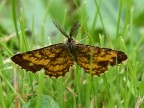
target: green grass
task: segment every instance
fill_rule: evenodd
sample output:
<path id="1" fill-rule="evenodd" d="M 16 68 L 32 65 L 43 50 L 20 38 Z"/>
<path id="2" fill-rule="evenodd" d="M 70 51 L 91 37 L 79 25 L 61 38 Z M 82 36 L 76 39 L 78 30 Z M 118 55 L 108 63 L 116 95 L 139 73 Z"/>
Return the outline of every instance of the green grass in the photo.
<path id="1" fill-rule="evenodd" d="M 136 18 L 135 11 L 132 9 L 133 1 L 125 1 L 121 0 L 118 2 L 114 2 L 110 3 L 105 0 L 101 1 L 96 0 L 76 2 L 75 0 L 70 2 L 60 1 L 49 1 L 48 3 L 40 1 L 32 2 L 34 4 L 29 7 L 26 3 L 29 1 L 16 3 L 16 1 L 12 0 L 11 3 L 4 3 L 0 4 L 0 14 L 4 8 L 4 10 L 10 12 L 6 17 L 4 13 L 1 14 L 5 16 L 5 18 L 1 20 L 6 23 L 0 22 L 0 95 L 0 107 L 5 108 L 13 108 L 17 107 L 30 108 L 67 108 L 115 108 L 113 107 L 122 108 L 133 108 L 137 105 L 142 107 L 144 106 L 144 102 L 138 103 L 140 99 L 143 99 L 144 93 L 144 60 L 142 51 L 144 48 L 144 33 L 140 31 L 140 25 L 136 25 L 137 23 L 138 15 Z M 60 43 L 63 42 L 63 37 L 53 25 L 52 22 L 53 19 L 60 23 L 66 30 L 69 33 L 70 28 L 75 20 L 79 19 L 82 26 L 79 30 L 77 40 L 84 44 L 91 44 L 91 45 L 121 50 L 127 54 L 128 60 L 122 64 L 114 67 L 109 68 L 109 71 L 99 77 L 94 77 L 89 74 L 86 74 L 82 68 L 76 65 L 63 77 L 55 78 L 51 78 L 45 75 L 43 70 L 36 73 L 28 72 L 21 69 L 10 60 L 15 52 L 22 52 L 46 46 L 50 44 Z M 35 16 L 30 9 L 33 9 L 41 15 Z M 31 35 L 28 35 L 25 30 L 27 28 L 31 29 Z M 88 10 L 93 7 L 98 10 L 92 13 Z M 9 35 L 15 33 L 8 41 L 4 41 Z M 11 24 L 14 27 L 7 29 Z M 22 7 L 21 11 L 18 10 L 19 6 Z M 8 10 L 11 5 L 12 11 Z M 54 28 L 58 33 L 53 32 Z M 4 29 L 7 33 L 3 32 Z M 10 18 L 9 14 L 12 15 Z M 120 8 L 115 8 L 116 6 Z"/>

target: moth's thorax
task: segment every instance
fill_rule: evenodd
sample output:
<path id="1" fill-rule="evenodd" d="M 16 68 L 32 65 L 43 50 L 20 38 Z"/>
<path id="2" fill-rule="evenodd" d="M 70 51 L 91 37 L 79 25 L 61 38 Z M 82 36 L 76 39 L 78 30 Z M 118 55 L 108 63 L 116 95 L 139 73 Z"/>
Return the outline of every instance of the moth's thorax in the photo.
<path id="1" fill-rule="evenodd" d="M 76 40 L 75 40 L 71 37 L 67 39 L 66 42 L 66 43 L 69 49 L 70 48 L 71 49 L 75 43 L 76 44 L 77 44 Z"/>

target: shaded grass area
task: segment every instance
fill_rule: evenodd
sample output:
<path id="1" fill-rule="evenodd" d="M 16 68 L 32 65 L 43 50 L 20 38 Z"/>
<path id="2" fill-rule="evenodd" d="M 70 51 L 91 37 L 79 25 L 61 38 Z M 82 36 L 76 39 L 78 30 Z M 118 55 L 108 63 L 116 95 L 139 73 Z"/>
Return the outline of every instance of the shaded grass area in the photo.
<path id="1" fill-rule="evenodd" d="M 39 1 L 31 2 L 25 1 L 20 1 L 19 4 L 14 0 L 10 2 L 2 2 L 0 10 L 2 12 L 1 16 L 5 16 L 3 9 L 13 16 L 8 15 L 5 17 L 6 21 L 1 18 L 7 24 L 0 23 L 1 28 L 0 31 L 0 68 L 0 105 L 2 108 L 13 107 L 11 108 L 22 107 L 26 108 L 30 107 L 43 108 L 47 107 L 56 108 L 84 108 L 82 107 L 89 108 L 107 108 L 118 107 L 131 108 L 136 106 L 144 106 L 143 101 L 139 104 L 139 99 L 143 99 L 144 91 L 144 73 L 143 75 L 144 67 L 144 60 L 143 55 L 144 43 L 143 45 L 144 37 L 144 33 L 139 30 L 141 26 L 136 25 L 139 17 L 135 18 L 132 1 L 128 1 L 112 2 L 111 5 L 107 2 L 94 0 L 88 1 L 71 1 L 73 2 L 59 1 Z M 53 19 L 60 23 L 65 29 L 68 32 L 74 21 L 79 19 L 81 23 L 81 28 L 75 37 L 80 42 L 84 44 L 90 44 L 96 46 L 105 47 L 124 51 L 128 56 L 128 61 L 118 66 L 109 68 L 108 72 L 99 77 L 94 77 L 85 73 L 83 69 L 76 65 L 74 65 L 64 77 L 54 78 L 50 78 L 44 75 L 44 69 L 35 74 L 21 69 L 10 60 L 10 57 L 16 52 L 24 52 L 30 50 L 39 48 L 47 45 L 64 42 L 64 39 L 52 23 Z M 10 25 L 15 25 L 13 26 L 7 30 Z M 113 5 L 120 7 L 116 9 Z M 30 33 L 25 29 L 30 29 Z M 30 6 L 27 4 L 36 4 Z M 33 13 L 30 9 L 34 11 Z"/>

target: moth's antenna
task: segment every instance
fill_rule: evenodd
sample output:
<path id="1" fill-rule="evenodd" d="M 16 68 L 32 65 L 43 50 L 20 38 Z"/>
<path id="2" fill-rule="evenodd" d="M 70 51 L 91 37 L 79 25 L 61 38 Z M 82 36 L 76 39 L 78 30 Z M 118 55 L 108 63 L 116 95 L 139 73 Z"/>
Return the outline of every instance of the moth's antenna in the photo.
<path id="1" fill-rule="evenodd" d="M 69 38 L 69 36 L 67 34 L 62 28 L 59 24 L 54 21 L 53 22 L 54 24 L 65 37 Z"/>
<path id="2" fill-rule="evenodd" d="M 80 27 L 80 25 L 79 21 L 76 21 L 73 25 L 70 32 L 69 36 L 72 37 L 72 36 L 76 30 Z"/>

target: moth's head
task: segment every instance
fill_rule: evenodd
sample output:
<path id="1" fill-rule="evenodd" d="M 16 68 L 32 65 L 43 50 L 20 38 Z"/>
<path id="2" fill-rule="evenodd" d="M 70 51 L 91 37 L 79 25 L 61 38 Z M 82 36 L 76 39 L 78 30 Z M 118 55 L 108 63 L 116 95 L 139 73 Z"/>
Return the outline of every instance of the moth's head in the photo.
<path id="1" fill-rule="evenodd" d="M 72 44 L 70 45 L 75 44 L 78 42 L 73 38 L 73 37 L 69 37 L 68 39 L 67 37 L 66 44 Z"/>

